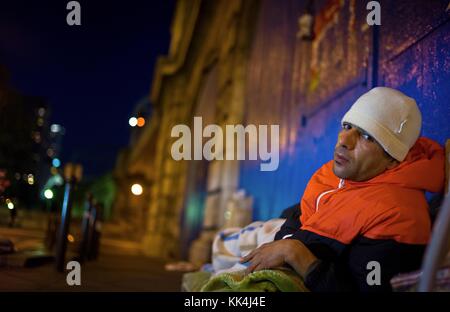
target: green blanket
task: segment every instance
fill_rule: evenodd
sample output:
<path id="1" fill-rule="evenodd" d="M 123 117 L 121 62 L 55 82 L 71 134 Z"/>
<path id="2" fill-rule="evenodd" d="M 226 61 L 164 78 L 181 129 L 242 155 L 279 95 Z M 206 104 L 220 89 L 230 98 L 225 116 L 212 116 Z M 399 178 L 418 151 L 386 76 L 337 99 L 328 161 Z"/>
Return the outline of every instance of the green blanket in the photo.
<path id="1" fill-rule="evenodd" d="M 190 284 L 188 291 L 197 291 L 208 292 L 212 291 L 225 292 L 231 291 L 250 292 L 274 292 L 278 291 L 285 292 L 303 292 L 308 291 L 303 282 L 300 276 L 290 269 L 281 268 L 279 269 L 274 269 L 257 271 L 246 275 L 243 271 L 228 273 L 224 273 L 211 277 L 207 275 L 210 273 L 200 272 L 192 273 L 184 277 L 184 285 Z"/>

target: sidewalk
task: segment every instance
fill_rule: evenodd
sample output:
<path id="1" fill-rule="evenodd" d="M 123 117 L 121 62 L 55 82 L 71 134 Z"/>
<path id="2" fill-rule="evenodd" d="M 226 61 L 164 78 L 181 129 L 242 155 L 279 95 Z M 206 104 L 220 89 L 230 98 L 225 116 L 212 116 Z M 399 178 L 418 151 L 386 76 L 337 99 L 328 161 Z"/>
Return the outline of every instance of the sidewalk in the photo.
<path id="1" fill-rule="evenodd" d="M 66 282 L 66 277 L 69 271 L 60 274 L 56 271 L 54 262 L 45 261 L 35 267 L 24 267 L 25 260 L 29 259 L 29 253 L 40 256 L 41 254 L 48 255 L 43 246 L 44 234 L 42 230 L 37 230 L 18 228 L 10 228 L 0 227 L 0 237 L 8 238 L 13 241 L 18 251 L 7 256 L 6 266 L 0 266 L 0 291 L 99 291 L 122 291 L 127 292 L 166 291 L 180 291 L 182 272 L 169 272 L 164 269 L 165 261 L 144 256 L 139 243 L 123 239 L 113 239 L 102 236 L 99 259 L 94 261 L 88 261 L 81 265 L 81 286 L 69 286 Z M 76 245 L 69 244 L 66 256 L 66 262 L 70 261 L 75 255 Z"/>
<path id="2" fill-rule="evenodd" d="M 142 292 L 153 291 L 160 291 L 164 292 L 173 291 L 180 291 L 182 273 L 176 272 L 168 272 L 164 270 L 164 261 L 149 258 L 139 255 L 105 255 L 100 257 L 97 261 L 91 261 L 81 265 L 81 286 L 68 286 L 66 282 L 66 278 L 68 271 L 61 273 L 56 272 L 53 264 L 49 264 L 35 268 L 7 267 L 0 268 L 0 291 L 106 291 Z"/>

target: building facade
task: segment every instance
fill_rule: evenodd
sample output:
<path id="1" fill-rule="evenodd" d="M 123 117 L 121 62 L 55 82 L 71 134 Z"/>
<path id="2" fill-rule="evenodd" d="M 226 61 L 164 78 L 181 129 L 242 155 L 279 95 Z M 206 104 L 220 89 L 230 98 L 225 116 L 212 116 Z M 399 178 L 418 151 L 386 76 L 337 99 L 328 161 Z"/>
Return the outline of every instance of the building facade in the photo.
<path id="1" fill-rule="evenodd" d="M 283 209 L 298 202 L 310 177 L 320 166 L 331 158 L 342 115 L 360 95 L 375 86 L 388 86 L 397 88 L 416 99 L 423 114 L 423 134 L 443 144 L 450 135 L 450 106 L 448 101 L 450 90 L 450 31 L 448 1 L 379 1 L 381 9 L 381 26 L 369 26 L 367 1 L 345 0 L 314 1 L 238 0 L 221 1 L 178 0 L 171 29 L 172 37 L 169 53 L 158 60 L 154 75 L 150 98 L 155 110 L 139 139 L 123 158 L 121 172 L 146 180 L 146 196 L 140 198 L 140 230 L 143 248 L 147 254 L 171 258 L 187 258 L 196 263 L 208 262 L 212 238 L 217 230 L 227 224 L 229 203 L 239 191 L 245 190 L 244 202 L 251 203 L 251 220 L 265 220 L 278 216 Z M 171 135 L 172 127 L 183 124 L 193 128 L 193 116 L 202 116 L 203 125 L 216 124 L 224 129 L 226 125 L 279 125 L 280 162 L 276 171 L 260 171 L 259 161 L 249 160 L 175 161 L 170 152 L 175 139 Z M 228 144 L 221 146 L 226 152 Z"/>

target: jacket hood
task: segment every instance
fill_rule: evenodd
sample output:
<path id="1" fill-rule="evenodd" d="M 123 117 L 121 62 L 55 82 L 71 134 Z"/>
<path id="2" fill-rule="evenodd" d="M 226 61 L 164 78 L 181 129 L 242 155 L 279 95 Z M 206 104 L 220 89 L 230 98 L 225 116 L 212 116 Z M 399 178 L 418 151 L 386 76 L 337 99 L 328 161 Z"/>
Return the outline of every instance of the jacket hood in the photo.
<path id="1" fill-rule="evenodd" d="M 387 170 L 381 174 L 367 181 L 361 182 L 357 182 L 346 180 L 345 183 L 356 186 L 358 185 L 381 184 L 390 184 L 412 189 L 424 190 L 431 192 L 438 192 L 443 191 L 445 175 L 445 154 L 443 148 L 437 142 L 421 136 L 415 143 L 408 153 L 404 161 L 394 168 Z"/>

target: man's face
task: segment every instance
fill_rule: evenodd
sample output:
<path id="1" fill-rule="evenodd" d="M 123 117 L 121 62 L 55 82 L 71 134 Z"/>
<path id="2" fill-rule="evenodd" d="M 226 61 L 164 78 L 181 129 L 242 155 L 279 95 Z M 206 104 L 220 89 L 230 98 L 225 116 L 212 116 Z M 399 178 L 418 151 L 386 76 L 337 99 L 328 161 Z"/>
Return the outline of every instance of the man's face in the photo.
<path id="1" fill-rule="evenodd" d="M 334 174 L 340 178 L 355 181 L 366 181 L 382 173 L 387 169 L 395 167 L 398 163 L 387 155 L 379 144 L 368 134 L 363 130 L 349 123 L 344 123 L 342 129 L 339 133 L 337 143 L 335 147 L 333 170 Z"/>

